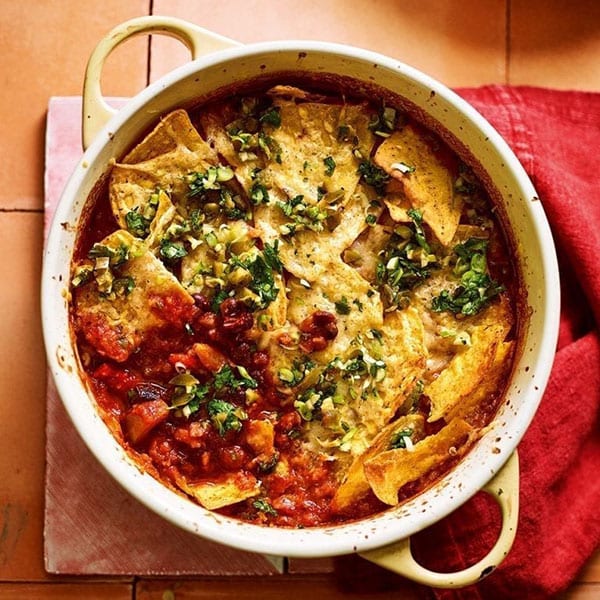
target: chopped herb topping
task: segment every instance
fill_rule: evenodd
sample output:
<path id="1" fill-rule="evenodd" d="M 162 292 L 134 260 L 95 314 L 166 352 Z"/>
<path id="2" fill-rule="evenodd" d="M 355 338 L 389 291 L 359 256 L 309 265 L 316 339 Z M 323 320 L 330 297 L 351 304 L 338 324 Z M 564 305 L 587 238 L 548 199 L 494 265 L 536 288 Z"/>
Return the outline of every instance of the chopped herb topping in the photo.
<path id="1" fill-rule="evenodd" d="M 395 129 L 397 117 L 397 112 L 394 108 L 383 106 L 377 115 L 373 115 L 368 127 L 376 135 L 383 137 L 388 137 Z"/>
<path id="2" fill-rule="evenodd" d="M 378 167 L 368 160 L 364 160 L 360 162 L 358 169 L 358 173 L 361 177 L 362 181 L 368 185 L 372 186 L 378 194 L 382 195 L 385 191 L 385 187 L 389 181 L 390 177 L 384 170 Z"/>
<path id="3" fill-rule="evenodd" d="M 263 112 L 259 118 L 260 123 L 271 125 L 272 127 L 279 128 L 281 125 L 281 117 L 279 107 L 270 107 Z"/>
<path id="4" fill-rule="evenodd" d="M 216 373 L 214 381 L 214 386 L 216 390 L 229 389 L 233 390 L 242 389 L 256 389 L 258 385 L 257 381 L 249 375 L 248 371 L 243 366 L 236 366 L 237 375 L 230 365 L 225 365 Z"/>
<path id="5" fill-rule="evenodd" d="M 272 137 L 260 132 L 258 135 L 258 146 L 264 153 L 268 159 L 274 158 L 277 163 L 281 164 L 281 148 L 277 141 Z"/>
<path id="6" fill-rule="evenodd" d="M 354 129 L 350 126 L 346 124 L 343 124 L 338 127 L 337 140 L 341 142 L 351 142 L 355 147 L 358 143 L 358 137 Z"/>
<path id="7" fill-rule="evenodd" d="M 432 300 L 432 309 L 436 312 L 442 312 L 446 311 L 467 316 L 475 315 L 493 298 L 505 290 L 505 287 L 489 277 L 487 265 L 487 239 L 471 238 L 454 248 L 454 253 L 457 258 L 453 273 L 460 278 L 460 284 L 452 291 L 444 290 Z"/>
<path id="8" fill-rule="evenodd" d="M 194 172 L 187 175 L 188 191 L 188 197 L 195 199 L 202 204 L 202 211 L 196 208 L 191 210 L 188 221 L 184 224 L 184 229 L 197 231 L 207 217 L 216 216 L 220 211 L 229 219 L 245 219 L 251 216 L 241 197 L 224 184 L 234 179 L 234 173 L 231 168 L 220 165 L 209 167 L 205 172 Z"/>
<path id="9" fill-rule="evenodd" d="M 250 189 L 250 199 L 254 205 L 265 204 L 269 203 L 269 196 L 267 188 L 264 185 L 255 180 Z"/>
<path id="10" fill-rule="evenodd" d="M 96 242 L 89 251 L 87 256 L 91 259 L 98 258 L 108 258 L 110 266 L 119 266 L 129 260 L 130 250 L 129 246 L 121 243 L 116 249 Z"/>
<path id="11" fill-rule="evenodd" d="M 323 161 L 324 164 L 326 168 L 325 171 L 325 175 L 327 176 L 331 176 L 334 172 L 336 167 L 336 163 L 332 156 L 327 156 Z"/>
<path id="12" fill-rule="evenodd" d="M 412 447 L 412 440 L 411 438 L 414 432 L 412 428 L 405 428 L 394 433 L 390 441 L 389 449 L 401 449 L 408 448 Z"/>
<path id="13" fill-rule="evenodd" d="M 403 162 L 396 162 L 398 163 L 393 163 L 391 166 L 392 169 L 400 171 L 403 174 L 408 174 L 412 173 L 416 171 L 416 167 L 414 166 L 409 165 Z"/>
<path id="14" fill-rule="evenodd" d="M 134 279 L 130 276 L 125 276 L 127 277 L 115 278 L 112 284 L 112 289 L 117 295 L 121 295 L 128 296 L 132 292 L 135 287 Z"/>
<path id="15" fill-rule="evenodd" d="M 314 368 L 314 363 L 309 359 L 307 358 L 303 360 L 295 360 L 290 368 L 282 367 L 278 372 L 278 378 L 285 386 L 292 387 L 296 386 L 303 381 L 307 373 Z"/>
<path id="16" fill-rule="evenodd" d="M 222 183 L 233 179 L 234 175 L 233 170 L 229 167 L 220 165 L 210 167 L 204 172 L 197 172 L 189 174 L 187 179 L 189 188 L 188 195 L 190 197 L 200 195 L 209 190 L 216 190 L 220 189 Z"/>
<path id="17" fill-rule="evenodd" d="M 429 277 L 433 266 L 437 265 L 437 257 L 433 254 L 422 226 L 422 216 L 419 211 L 412 209 L 408 211 L 413 224 L 398 226 L 394 231 L 383 253 L 381 262 L 377 265 L 376 272 L 377 282 L 381 289 L 383 298 L 388 306 L 404 307 L 407 300 L 406 291 L 411 290 Z"/>
<path id="18" fill-rule="evenodd" d="M 252 506 L 258 510 L 258 511 L 270 516 L 278 516 L 278 512 L 269 504 L 267 500 L 263 499 L 260 499 L 253 501 Z"/>
<path id="19" fill-rule="evenodd" d="M 337 313 L 341 315 L 347 315 L 350 313 L 351 309 L 350 305 L 346 296 L 342 296 L 342 298 L 334 303 L 335 307 Z"/>
<path id="20" fill-rule="evenodd" d="M 188 254 L 182 242 L 174 242 L 166 238 L 161 240 L 159 253 L 162 258 L 169 262 L 174 262 L 182 258 Z"/>
<path id="21" fill-rule="evenodd" d="M 247 284 L 247 288 L 255 294 L 247 302 L 253 310 L 258 310 L 266 308 L 278 296 L 279 288 L 275 287 L 274 271 L 278 272 L 282 269 L 282 265 L 278 255 L 278 244 L 271 246 L 266 243 L 264 252 L 258 252 L 253 256 L 243 260 L 236 256 L 231 257 L 229 261 L 230 268 L 240 267 L 246 270 L 250 275 L 250 280 Z"/>
<path id="22" fill-rule="evenodd" d="M 172 378 L 169 383 L 174 386 L 171 398 L 171 408 L 180 410 L 182 415 L 188 417 L 198 411 L 207 398 L 211 389 L 208 383 L 201 384 L 196 378 L 189 373 L 181 373 Z"/>
<path id="23" fill-rule="evenodd" d="M 298 195 L 285 202 L 277 202 L 277 206 L 280 208 L 284 215 L 290 218 L 292 222 L 286 223 L 280 227 L 280 233 L 287 236 L 292 235 L 298 231 L 308 229 L 318 232 L 323 231 L 328 218 L 335 212 L 334 206 L 323 207 L 316 205 L 306 205 L 303 195 Z"/>
<path id="24" fill-rule="evenodd" d="M 211 303 L 211 310 L 214 312 L 218 312 L 219 308 L 223 301 L 231 296 L 231 292 L 227 290 L 223 289 L 219 289 L 214 296 Z"/>
<path id="25" fill-rule="evenodd" d="M 126 213 L 125 218 L 127 230 L 133 235 L 140 238 L 144 238 L 148 233 L 151 220 L 146 219 L 139 213 L 137 208 Z"/>
<path id="26" fill-rule="evenodd" d="M 263 252 L 264 259 L 267 265 L 275 271 L 281 273 L 283 270 L 283 265 L 280 259 L 279 254 L 279 240 L 275 240 L 274 244 L 272 245 L 265 243 L 264 247 Z"/>
<path id="27" fill-rule="evenodd" d="M 79 265 L 75 268 L 71 283 L 74 287 L 78 287 L 88 282 L 91 278 L 94 272 L 93 267 L 88 264 Z"/>
<path id="28" fill-rule="evenodd" d="M 238 407 L 231 403 L 218 399 L 213 399 L 208 402 L 207 407 L 208 414 L 213 425 L 222 437 L 229 431 L 240 431 L 242 426 L 242 421 L 247 419 L 247 413 L 240 407 Z"/>

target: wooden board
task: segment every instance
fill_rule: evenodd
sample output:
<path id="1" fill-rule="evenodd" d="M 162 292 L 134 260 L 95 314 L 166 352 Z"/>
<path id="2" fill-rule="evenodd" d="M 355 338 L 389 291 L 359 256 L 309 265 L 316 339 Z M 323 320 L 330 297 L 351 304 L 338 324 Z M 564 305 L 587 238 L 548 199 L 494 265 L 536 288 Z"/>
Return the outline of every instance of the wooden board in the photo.
<path id="1" fill-rule="evenodd" d="M 276 573 L 277 569 L 263 556 L 235 550 L 201 538 L 179 529 L 148 510 L 119 486 L 93 457 L 71 423 L 51 381 L 49 381 L 47 395 L 46 456 L 44 547 L 46 571 L 57 574 L 118 575 L 265 575 Z M 81 98 L 52 98 L 48 111 L 46 144 L 45 203 L 46 229 L 68 176 L 81 156 L 79 125 Z"/>

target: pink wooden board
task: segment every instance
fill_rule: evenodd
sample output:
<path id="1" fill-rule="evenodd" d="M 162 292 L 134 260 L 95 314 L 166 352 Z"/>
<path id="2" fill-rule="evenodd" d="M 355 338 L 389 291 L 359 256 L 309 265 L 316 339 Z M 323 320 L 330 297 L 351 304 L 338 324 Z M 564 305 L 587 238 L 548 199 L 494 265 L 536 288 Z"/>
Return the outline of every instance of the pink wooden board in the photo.
<path id="1" fill-rule="evenodd" d="M 123 490 L 93 457 L 76 431 L 50 380 L 47 394 L 46 467 L 44 547 L 46 571 L 57 574 L 116 575 L 264 575 L 278 572 L 271 563 L 262 556 L 232 549 L 181 530 L 154 514 Z M 45 221 L 47 229 L 65 183 L 82 154 L 80 131 L 81 99 L 77 97 L 51 98 L 47 118 L 45 192 Z"/>

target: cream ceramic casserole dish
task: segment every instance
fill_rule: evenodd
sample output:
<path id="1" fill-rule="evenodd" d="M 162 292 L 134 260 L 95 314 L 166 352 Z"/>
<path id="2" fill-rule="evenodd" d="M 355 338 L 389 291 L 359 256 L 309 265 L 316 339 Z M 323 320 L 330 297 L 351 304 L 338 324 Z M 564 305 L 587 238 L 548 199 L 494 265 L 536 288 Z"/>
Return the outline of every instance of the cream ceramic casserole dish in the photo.
<path id="1" fill-rule="evenodd" d="M 164 518 L 193 533 L 244 550 L 278 556 L 313 557 L 355 553 L 413 579 L 432 586 L 455 587 L 473 583 L 493 570 L 508 552 L 515 536 L 518 514 L 518 463 L 515 450 L 538 406 L 551 369 L 557 336 L 559 310 L 557 261 L 549 227 L 535 191 L 520 163 L 495 130 L 465 101 L 433 79 L 393 59 L 353 47 L 317 42 L 274 42 L 242 46 L 186 22 L 164 17 L 147 17 L 130 21 L 115 28 L 97 47 L 89 62 L 84 91 L 83 142 L 87 149 L 68 182 L 55 215 L 44 254 L 42 290 L 43 327 L 49 365 L 63 403 L 84 441 L 104 467 L 134 496 Z M 477 161 L 496 192 L 496 199 L 507 220 L 514 242 L 525 295 L 520 350 L 504 400 L 489 430 L 460 463 L 433 486 L 407 502 L 376 516 L 340 526 L 302 529 L 264 528 L 217 515 L 168 489 L 151 476 L 140 471 L 106 427 L 82 379 L 69 325 L 68 284 L 77 228 L 86 200 L 115 157 L 120 157 L 163 115 L 175 108 L 189 105 L 223 87 L 282 72 L 324 74 L 347 77 L 385 89 L 403 98 L 432 125 L 443 130 Z M 493 495 L 501 507 L 504 523 L 497 543 L 484 559 L 460 573 L 436 574 L 416 564 L 410 553 L 409 537 L 449 514 L 481 489 Z M 132 35 L 151 32 L 175 36 L 190 48 L 194 60 L 149 86 L 115 113 L 101 96 L 100 76 L 104 60 L 117 45 Z"/>

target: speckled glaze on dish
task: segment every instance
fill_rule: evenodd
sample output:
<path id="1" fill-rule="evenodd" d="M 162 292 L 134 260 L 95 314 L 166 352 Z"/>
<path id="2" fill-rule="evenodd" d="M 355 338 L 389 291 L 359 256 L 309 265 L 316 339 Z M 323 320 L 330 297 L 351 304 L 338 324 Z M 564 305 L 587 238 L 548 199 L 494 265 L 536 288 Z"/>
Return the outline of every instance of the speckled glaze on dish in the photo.
<path id="1" fill-rule="evenodd" d="M 440 83 L 397 60 L 357 48 L 326 43 L 296 41 L 263 43 L 243 46 L 176 19 L 146 17 L 119 26 L 103 41 L 106 46 L 90 63 L 84 98 L 84 143 L 89 146 L 69 180 L 57 210 L 44 253 L 42 292 L 43 327 L 49 365 L 64 405 L 84 441 L 104 467 L 136 498 L 165 518 L 191 532 L 245 550 L 272 555 L 300 557 L 328 556 L 356 552 L 375 562 L 429 585 L 452 587 L 471 583 L 491 571 L 508 551 L 515 533 L 518 499 L 518 467 L 514 451 L 534 415 L 550 373 L 558 330 L 559 284 L 555 250 L 546 218 L 533 186 L 519 162 L 500 136 L 470 105 Z M 236 521 L 208 511 L 171 490 L 137 468 L 105 426 L 79 374 L 78 361 L 70 335 L 68 312 L 69 272 L 77 226 L 84 203 L 113 158 L 120 156 L 154 124 L 158 116 L 224 87 L 282 72 L 342 75 L 389 90 L 407 100 L 432 125 L 440 124 L 480 165 L 493 186 L 512 233 L 525 293 L 521 349 L 505 399 L 489 430 L 454 470 L 418 496 L 386 513 L 342 526 L 297 530 L 266 528 Z M 410 561 L 409 537 L 452 512 L 478 491 L 484 488 L 497 497 L 504 514 L 503 543 L 467 574 L 432 574 Z M 176 36 L 191 48 L 194 59 L 143 90 L 115 115 L 102 100 L 98 83 L 104 55 L 129 35 L 150 31 Z"/>

